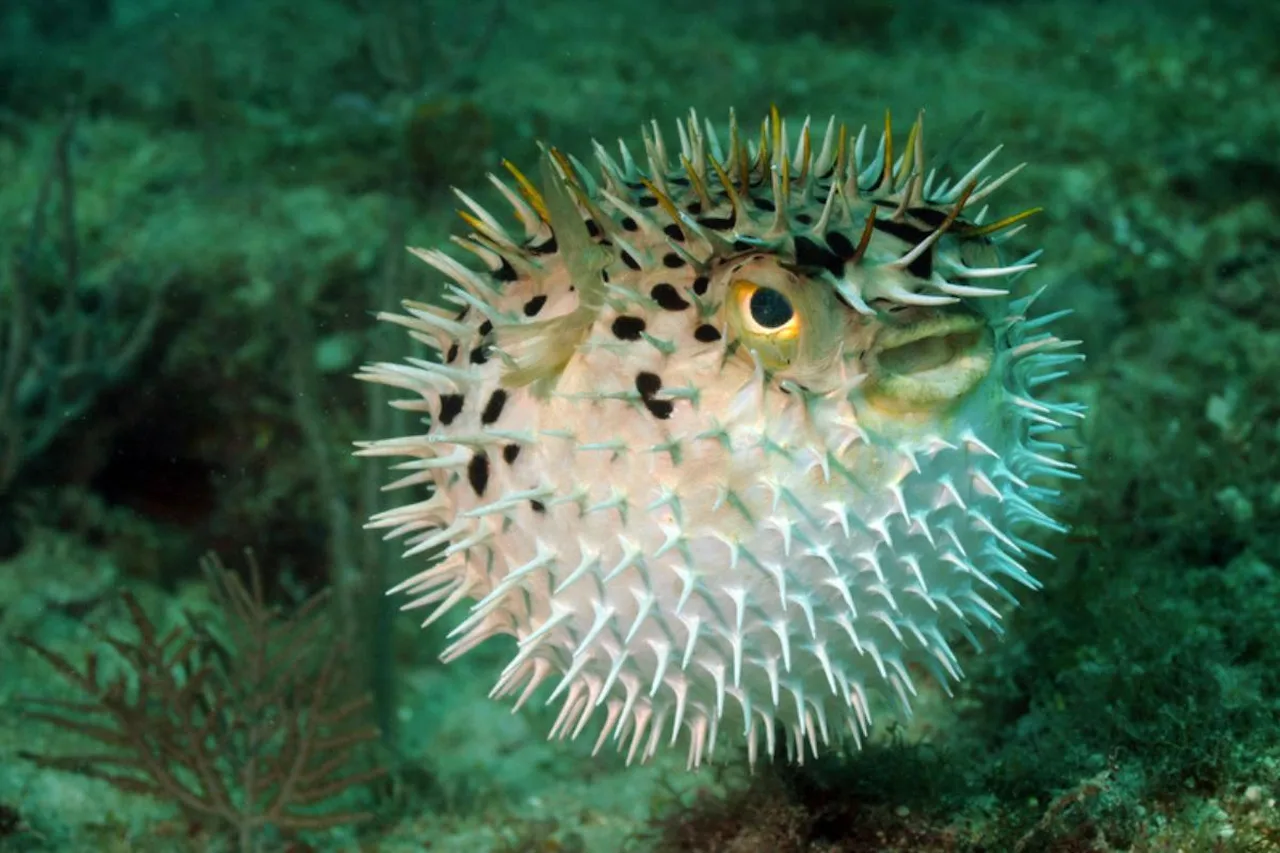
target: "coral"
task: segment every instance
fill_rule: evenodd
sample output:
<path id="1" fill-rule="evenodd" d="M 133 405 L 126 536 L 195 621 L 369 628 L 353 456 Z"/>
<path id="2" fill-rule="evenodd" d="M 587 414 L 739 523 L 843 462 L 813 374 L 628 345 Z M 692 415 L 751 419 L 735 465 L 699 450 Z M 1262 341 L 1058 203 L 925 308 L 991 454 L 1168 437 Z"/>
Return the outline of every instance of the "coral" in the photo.
<path id="1" fill-rule="evenodd" d="M 28 639 L 22 641 L 88 700 L 28 699 L 28 716 L 80 734 L 109 750 L 54 756 L 23 754 L 45 768 L 75 772 L 104 780 L 122 790 L 172 801 L 192 825 L 232 834 L 241 853 L 260 851 L 272 832 L 315 831 L 366 819 L 371 815 L 354 809 L 319 810 L 324 804 L 383 775 L 382 769 L 348 770 L 360 745 L 377 738 L 376 730 L 358 723 L 368 698 L 344 699 L 347 676 L 340 646 L 325 638 L 324 595 L 313 596 L 286 620 L 265 603 L 260 570 L 250 554 L 250 586 L 211 556 L 205 566 L 221 608 L 223 625 L 190 616 L 188 622 L 161 635 L 131 593 L 121 595 L 137 637 L 103 636 L 99 639 L 116 653 L 112 660 L 90 652 L 82 669 L 64 656 Z"/>

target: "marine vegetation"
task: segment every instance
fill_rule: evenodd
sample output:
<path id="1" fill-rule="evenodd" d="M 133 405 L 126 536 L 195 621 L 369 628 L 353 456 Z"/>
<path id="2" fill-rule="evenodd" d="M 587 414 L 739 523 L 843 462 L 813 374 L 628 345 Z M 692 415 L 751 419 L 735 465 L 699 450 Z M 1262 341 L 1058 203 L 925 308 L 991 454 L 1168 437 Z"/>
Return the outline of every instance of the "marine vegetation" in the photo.
<path id="1" fill-rule="evenodd" d="M 121 596 L 137 636 L 103 636 L 111 655 L 89 654 L 83 666 L 32 640 L 22 640 L 83 696 L 76 701 L 41 697 L 28 700 L 28 716 L 83 735 L 100 747 L 77 754 L 48 755 L 23 753 L 22 757 L 51 769 L 70 771 L 101 779 L 126 792 L 153 796 L 177 804 L 192 830 L 231 837 L 240 853 L 274 849 L 280 834 L 318 830 L 367 819 L 372 815 L 357 808 L 332 807 L 333 801 L 384 775 L 382 767 L 358 768 L 362 745 L 377 738 L 377 730 L 361 723 L 369 698 L 347 693 L 348 677 L 341 645 L 320 643 L 326 595 L 315 595 L 287 619 L 265 602 L 261 573 L 251 556 L 249 585 L 211 556 L 204 566 L 224 616 L 220 624 L 193 616 L 185 623 L 162 633 L 130 593 Z"/>

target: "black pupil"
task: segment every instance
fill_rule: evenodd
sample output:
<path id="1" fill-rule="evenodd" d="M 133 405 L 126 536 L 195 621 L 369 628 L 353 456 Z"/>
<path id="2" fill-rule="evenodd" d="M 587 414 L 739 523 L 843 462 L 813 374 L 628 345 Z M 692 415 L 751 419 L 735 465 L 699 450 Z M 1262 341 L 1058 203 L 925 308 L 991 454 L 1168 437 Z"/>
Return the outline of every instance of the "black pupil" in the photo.
<path id="1" fill-rule="evenodd" d="M 760 287 L 755 290 L 750 299 L 749 308 L 752 319 L 761 326 L 768 329 L 776 329 L 785 325 L 794 316 L 794 310 L 791 304 L 783 294 L 776 290 L 768 288 Z"/>

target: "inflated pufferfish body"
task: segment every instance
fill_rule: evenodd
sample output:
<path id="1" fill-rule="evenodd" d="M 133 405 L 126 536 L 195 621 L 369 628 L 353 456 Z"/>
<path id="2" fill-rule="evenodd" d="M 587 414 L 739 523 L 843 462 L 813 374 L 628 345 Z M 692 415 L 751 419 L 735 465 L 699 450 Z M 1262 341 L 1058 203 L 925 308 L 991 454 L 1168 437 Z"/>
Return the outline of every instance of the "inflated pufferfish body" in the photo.
<path id="1" fill-rule="evenodd" d="M 552 149 L 543 155 L 540 191 L 512 166 L 513 186 L 493 176 L 524 228 L 518 238 L 462 192 L 471 236 L 454 239 L 488 268 L 478 273 L 434 249 L 413 251 L 449 278 L 450 310 L 406 302 L 406 315 L 384 315 L 439 351 L 441 360 L 370 365 L 360 376 L 417 393 L 396 405 L 431 416 L 426 433 L 365 443 L 361 453 L 410 457 L 396 486 L 429 489 L 429 497 L 379 514 L 370 526 L 390 529 L 433 563 L 392 590 L 415 596 L 406 607 L 435 606 L 430 622 L 466 599 L 473 603 L 443 658 L 451 660 L 494 634 L 514 634 L 519 646 L 492 695 L 518 694 L 517 706 L 545 682 L 562 709 L 552 734 L 576 737 L 593 718 L 602 719 L 596 748 L 610 739 L 641 759 L 683 738 L 693 766 L 710 756 L 721 729 L 745 733 L 750 760 L 775 750 L 775 730 L 794 759 L 841 735 L 866 737 L 875 695 L 892 696 L 906 712 L 922 669 L 946 685 L 961 675 L 950 641 L 1000 631 L 997 603 L 1014 600 L 1006 586 L 1036 587 L 1022 560 L 1043 552 L 1023 535 L 1029 527 L 1061 528 L 1039 508 L 1055 495 L 1043 478 L 1075 476 L 1047 435 L 1081 407 L 1037 400 L 1031 392 L 1078 357 L 1026 313 L 1032 298 L 1011 299 L 1001 283 L 1032 267 L 1032 257 L 1001 267 L 995 248 L 1026 214 L 984 224 L 978 205 L 1017 169 L 994 179 L 982 175 L 995 152 L 954 182 L 927 172 L 919 120 L 896 159 L 889 122 L 873 154 L 832 120 L 819 141 L 807 121 L 794 139 L 774 111 L 754 145 L 744 142 L 732 117 L 727 147 L 694 115 L 678 126 L 678 150 L 653 126 L 644 134 L 644 169 L 623 143 L 617 160 L 597 144 L 592 169 Z"/>

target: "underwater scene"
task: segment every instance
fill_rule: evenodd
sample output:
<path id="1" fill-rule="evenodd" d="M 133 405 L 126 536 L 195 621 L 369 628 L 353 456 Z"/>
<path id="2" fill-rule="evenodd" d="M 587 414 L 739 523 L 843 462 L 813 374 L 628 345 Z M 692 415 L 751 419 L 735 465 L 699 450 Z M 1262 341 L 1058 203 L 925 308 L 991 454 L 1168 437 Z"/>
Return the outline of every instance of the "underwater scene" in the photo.
<path id="1" fill-rule="evenodd" d="M 1280 848 L 1280 4 L 1243 0 L 749 0 L 691 5 L 668 0 L 307 0 L 3 0 L 0 18 L 0 845 L 2 853 L 872 853 L 1262 853 Z"/>

